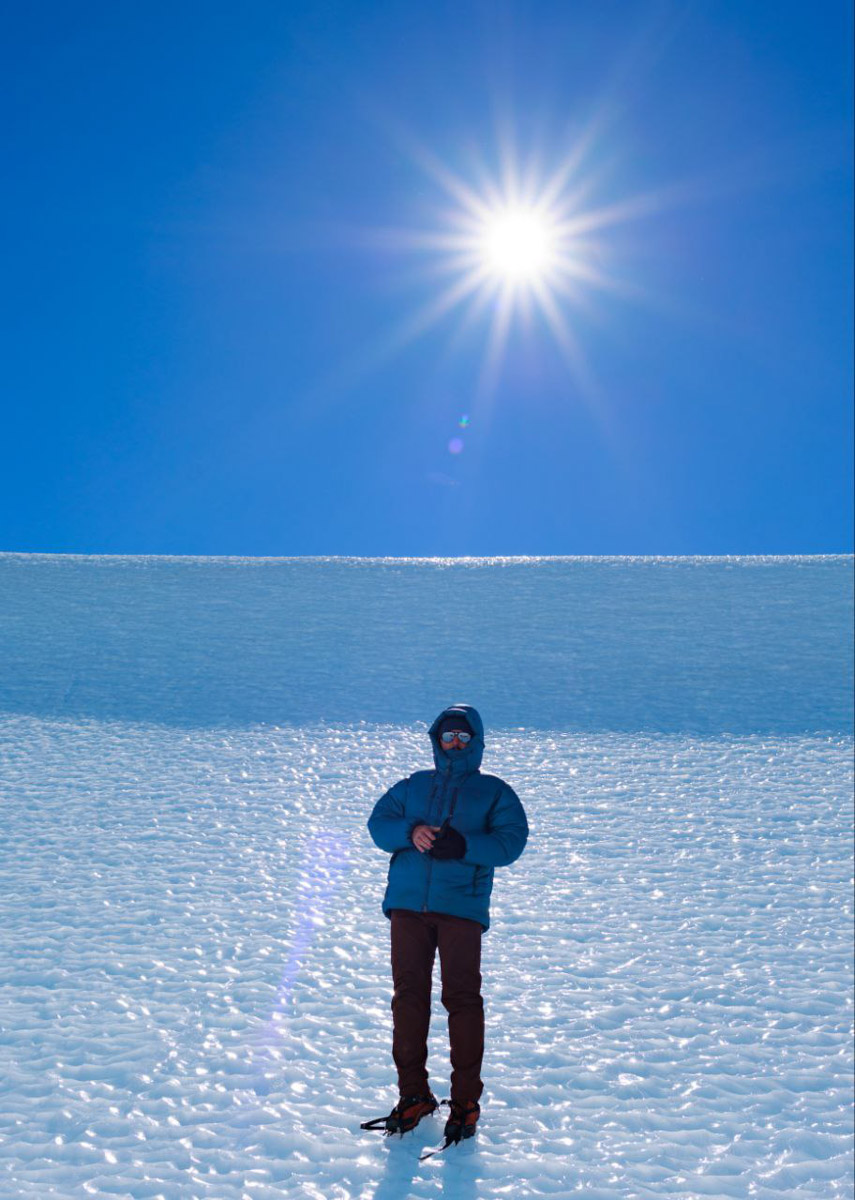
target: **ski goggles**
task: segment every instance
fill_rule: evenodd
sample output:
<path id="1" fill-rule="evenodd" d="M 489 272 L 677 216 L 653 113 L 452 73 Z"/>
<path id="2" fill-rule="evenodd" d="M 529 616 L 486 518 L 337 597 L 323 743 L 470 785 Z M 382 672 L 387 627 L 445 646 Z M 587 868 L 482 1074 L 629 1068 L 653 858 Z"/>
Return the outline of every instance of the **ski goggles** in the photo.
<path id="1" fill-rule="evenodd" d="M 457 738 L 463 746 L 471 740 L 472 734 L 464 731 L 446 731 L 440 735 L 442 744 L 449 745 Z"/>

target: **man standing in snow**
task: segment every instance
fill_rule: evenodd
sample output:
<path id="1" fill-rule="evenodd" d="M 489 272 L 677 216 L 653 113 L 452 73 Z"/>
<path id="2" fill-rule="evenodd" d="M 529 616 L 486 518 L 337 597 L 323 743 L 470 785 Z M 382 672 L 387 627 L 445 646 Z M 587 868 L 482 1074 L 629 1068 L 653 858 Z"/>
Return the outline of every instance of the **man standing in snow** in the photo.
<path id="1" fill-rule="evenodd" d="M 517 794 L 502 779 L 479 772 L 484 749 L 483 723 L 476 709 L 459 703 L 442 711 L 429 730 L 436 769 L 418 771 L 397 783 L 376 803 L 367 826 L 376 846 L 392 855 L 382 909 L 391 922 L 393 1057 L 397 1069 L 400 1100 L 390 1115 L 363 1127 L 385 1126 L 386 1132 L 406 1132 L 439 1106 L 428 1085 L 427 1052 L 432 974 L 436 949 L 440 956 L 443 1004 L 448 1013 L 451 1065 L 451 1114 L 445 1129 L 446 1143 L 474 1135 L 483 1085 L 480 1076 L 484 1047 L 484 1019 L 480 968 L 481 936 L 489 927 L 489 900 L 495 868 L 513 863 L 522 853 L 529 833 L 525 814 Z"/>

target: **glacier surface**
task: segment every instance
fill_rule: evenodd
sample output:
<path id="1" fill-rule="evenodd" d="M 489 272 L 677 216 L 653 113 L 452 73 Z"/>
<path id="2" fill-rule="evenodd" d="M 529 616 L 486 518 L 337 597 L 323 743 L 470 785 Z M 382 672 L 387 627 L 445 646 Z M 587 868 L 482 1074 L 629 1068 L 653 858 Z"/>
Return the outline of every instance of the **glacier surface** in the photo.
<path id="1" fill-rule="evenodd" d="M 584 1197 L 588 1200 L 645 1200 L 656 1197 L 844 1198 L 852 1196 L 851 560 L 507 560 L 485 563 L 107 559 L 0 555 L 0 800 L 0 1197 L 65 1200 L 86 1196 L 210 1200 Z M 482 1126 L 474 1143 L 420 1165 L 417 1155 L 442 1132 L 435 1118 L 402 1140 L 359 1131 L 359 1122 L 393 1104 L 388 926 L 380 911 L 387 859 L 371 844 L 364 823 L 376 797 L 396 778 L 430 762 L 426 726 L 440 706 L 464 698 L 480 707 L 489 726 L 484 768 L 508 778 L 524 800 L 533 832 L 523 858 L 498 874 L 483 966 L 487 1029 Z M 434 1090 L 448 1094 L 446 1014 L 435 996 L 429 1062 Z"/>

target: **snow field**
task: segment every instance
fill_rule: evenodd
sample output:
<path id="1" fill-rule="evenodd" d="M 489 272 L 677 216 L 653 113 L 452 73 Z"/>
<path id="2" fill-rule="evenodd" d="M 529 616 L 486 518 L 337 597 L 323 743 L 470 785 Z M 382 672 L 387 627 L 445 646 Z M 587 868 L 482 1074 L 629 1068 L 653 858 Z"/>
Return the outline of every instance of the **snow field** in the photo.
<path id="1" fill-rule="evenodd" d="M 520 726 L 590 732 L 719 734 L 849 732 L 853 725 L 853 563 L 852 556 L 602 559 L 544 558 L 437 560 L 155 558 L 0 554 L 0 711 L 78 719 L 92 718 L 202 727 L 397 721 L 408 726 L 427 721 L 455 698 L 475 704 L 490 729 Z"/>
<path id="2" fill-rule="evenodd" d="M 425 724 L 176 729 L 151 724 L 11 715 L 0 718 L 0 784 L 4 824 L 0 865 L 0 1198 L 126 1197 L 171 1200 L 367 1200 L 574 1197 L 633 1200 L 661 1197 L 843 1198 L 852 1195 L 851 739 L 844 736 L 711 736 L 488 731 L 484 768 L 508 778 L 525 803 L 533 833 L 523 858 L 498 874 L 483 966 L 487 1029 L 482 1126 L 475 1143 L 420 1165 L 417 1154 L 442 1133 L 435 1117 L 404 1140 L 360 1132 L 359 1120 L 388 1111 L 397 1095 L 392 1061 L 388 924 L 379 909 L 388 859 L 371 844 L 364 825 L 375 799 L 393 780 L 430 761 Z M 437 969 L 429 1067 L 436 1094 L 447 1095 L 447 1040 Z"/>

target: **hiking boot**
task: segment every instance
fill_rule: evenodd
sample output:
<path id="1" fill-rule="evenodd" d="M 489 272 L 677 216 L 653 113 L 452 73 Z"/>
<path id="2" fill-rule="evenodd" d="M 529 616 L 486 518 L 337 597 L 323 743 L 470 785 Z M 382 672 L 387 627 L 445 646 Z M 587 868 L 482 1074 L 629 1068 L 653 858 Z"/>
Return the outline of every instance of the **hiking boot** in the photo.
<path id="1" fill-rule="evenodd" d="M 475 1101 L 462 1101 L 452 1100 L 450 1115 L 445 1127 L 445 1138 L 447 1142 L 458 1142 L 462 1139 L 470 1138 L 475 1134 L 477 1121 L 480 1115 L 480 1105 Z"/>
<path id="2" fill-rule="evenodd" d="M 438 1102 L 431 1092 L 421 1095 L 401 1096 L 398 1103 L 386 1119 L 385 1127 L 387 1133 L 404 1133 L 414 1129 L 422 1118 L 434 1112 L 438 1107 Z"/>

